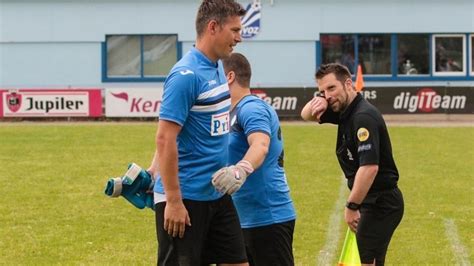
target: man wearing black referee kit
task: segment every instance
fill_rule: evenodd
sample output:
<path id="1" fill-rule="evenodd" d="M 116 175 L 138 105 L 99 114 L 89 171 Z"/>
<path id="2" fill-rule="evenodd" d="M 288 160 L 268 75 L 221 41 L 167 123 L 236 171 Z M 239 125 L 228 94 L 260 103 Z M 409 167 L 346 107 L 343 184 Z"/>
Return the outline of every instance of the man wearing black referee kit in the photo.
<path id="1" fill-rule="evenodd" d="M 330 123 L 338 125 L 336 156 L 347 180 L 348 186 L 351 191 L 347 201 L 344 215 L 346 222 L 352 230 L 356 232 L 361 262 L 367 265 L 383 265 L 390 240 L 395 230 L 402 219 L 404 208 L 403 196 L 397 185 L 399 174 L 393 158 L 390 138 L 383 118 L 379 111 L 354 90 L 349 70 L 343 65 L 333 63 L 321 66 L 316 75 L 319 90 L 318 95 L 305 105 L 301 113 L 303 119 L 309 121 L 316 121 L 320 123 Z"/>

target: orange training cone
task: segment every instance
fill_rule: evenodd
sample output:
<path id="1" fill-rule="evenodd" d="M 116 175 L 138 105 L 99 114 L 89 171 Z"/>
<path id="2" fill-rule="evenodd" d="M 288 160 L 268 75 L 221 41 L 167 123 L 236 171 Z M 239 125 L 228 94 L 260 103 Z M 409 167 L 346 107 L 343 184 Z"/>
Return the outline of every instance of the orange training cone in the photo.
<path id="1" fill-rule="evenodd" d="M 359 64 L 357 68 L 357 74 L 355 84 L 356 91 L 359 92 L 364 88 L 364 82 L 363 78 L 362 69 L 361 65 Z"/>
<path id="2" fill-rule="evenodd" d="M 347 231 L 340 258 L 339 259 L 338 266 L 360 266 L 361 264 L 355 233 L 348 228 Z"/>

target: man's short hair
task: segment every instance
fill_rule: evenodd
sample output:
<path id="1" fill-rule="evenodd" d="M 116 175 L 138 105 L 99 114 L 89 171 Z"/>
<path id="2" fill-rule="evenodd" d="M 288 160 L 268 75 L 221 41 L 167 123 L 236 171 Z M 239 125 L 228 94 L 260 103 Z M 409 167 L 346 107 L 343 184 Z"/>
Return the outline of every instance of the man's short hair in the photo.
<path id="1" fill-rule="evenodd" d="M 223 59 L 222 60 L 224 68 L 226 74 L 232 70 L 235 74 L 235 78 L 239 85 L 248 89 L 250 85 L 251 73 L 251 67 L 249 62 L 243 54 L 237 53 L 232 53 L 230 57 Z"/>
<path id="2" fill-rule="evenodd" d="M 348 79 L 346 78 L 351 78 L 351 74 L 347 67 L 341 64 L 337 63 L 327 63 L 329 64 L 324 64 L 320 66 L 319 70 L 315 73 L 316 79 L 320 79 L 331 73 L 335 74 L 337 80 L 338 80 L 342 83 L 343 83 Z"/>
<path id="3" fill-rule="evenodd" d="M 229 17 L 236 16 L 243 16 L 246 12 L 244 8 L 238 3 L 233 0 L 203 0 L 198 10 L 196 21 L 196 27 L 197 37 L 201 36 L 210 20 L 216 20 L 218 24 L 224 24 Z"/>

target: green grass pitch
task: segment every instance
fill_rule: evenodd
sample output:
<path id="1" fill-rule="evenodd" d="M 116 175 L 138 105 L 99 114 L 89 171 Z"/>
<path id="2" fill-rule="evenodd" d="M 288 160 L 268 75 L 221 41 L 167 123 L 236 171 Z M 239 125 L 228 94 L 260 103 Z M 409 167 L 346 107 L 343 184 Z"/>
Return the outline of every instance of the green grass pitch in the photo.
<path id="1" fill-rule="evenodd" d="M 0 264 L 15 265 L 83 264 L 92 265 L 116 264 L 151 265 L 156 262 L 156 248 L 154 214 L 149 210 L 137 210 L 123 199 L 109 199 L 103 192 L 107 178 L 124 174 L 128 162 L 133 161 L 144 167 L 148 166 L 153 155 L 156 123 L 80 123 L 76 124 L 2 123 L 0 127 L 0 242 Z M 473 263 L 474 231 L 474 127 L 423 128 L 389 127 L 396 162 L 401 176 L 399 184 L 404 194 L 406 207 L 403 221 L 392 239 L 386 262 L 392 265 L 420 265 Z M 342 211 L 332 215 L 337 207 L 342 175 L 334 153 L 336 127 L 288 124 L 283 126 L 285 146 L 285 168 L 298 215 L 294 238 L 294 252 L 296 265 L 316 265 L 325 252 L 329 253 L 330 266 L 337 262 L 345 231 Z M 339 232 L 338 237 L 332 240 L 328 232 Z M 344 201 L 348 190 L 343 188 Z"/>

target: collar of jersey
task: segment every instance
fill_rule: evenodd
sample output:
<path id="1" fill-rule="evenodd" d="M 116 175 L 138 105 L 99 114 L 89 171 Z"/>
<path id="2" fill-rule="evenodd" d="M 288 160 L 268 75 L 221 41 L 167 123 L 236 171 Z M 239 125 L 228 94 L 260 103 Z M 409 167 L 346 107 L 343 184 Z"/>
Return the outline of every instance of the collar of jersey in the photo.
<path id="1" fill-rule="evenodd" d="M 362 99 L 362 95 L 359 93 L 357 93 L 356 97 L 354 99 L 343 113 L 341 113 L 340 118 L 343 119 L 347 119 L 349 117 L 353 110 Z"/>
<path id="2" fill-rule="evenodd" d="M 243 96 L 235 105 L 230 111 L 231 112 L 235 109 L 236 109 L 238 105 L 239 107 L 241 103 L 244 103 L 244 99 L 245 100 L 249 97 L 253 96 L 258 98 L 258 96 L 252 94 L 248 94 L 248 95 Z"/>
<path id="3" fill-rule="evenodd" d="M 198 49 L 194 47 L 192 49 L 191 47 L 191 52 L 194 54 L 201 60 L 211 67 L 217 68 L 218 65 L 217 62 L 214 62 L 212 61 Z"/>

